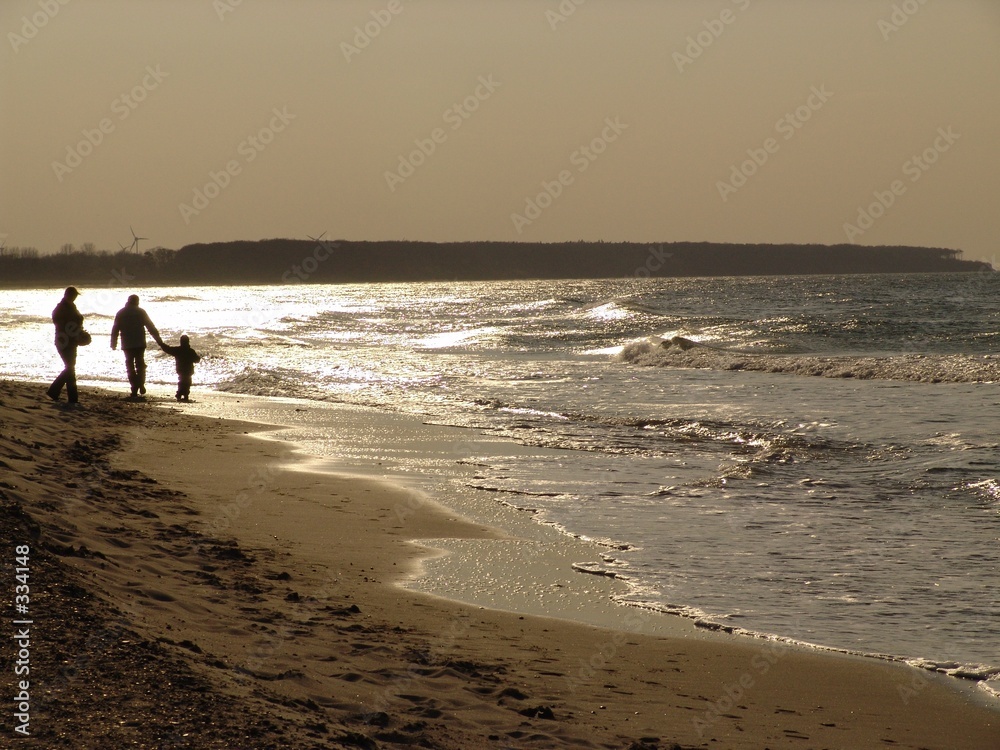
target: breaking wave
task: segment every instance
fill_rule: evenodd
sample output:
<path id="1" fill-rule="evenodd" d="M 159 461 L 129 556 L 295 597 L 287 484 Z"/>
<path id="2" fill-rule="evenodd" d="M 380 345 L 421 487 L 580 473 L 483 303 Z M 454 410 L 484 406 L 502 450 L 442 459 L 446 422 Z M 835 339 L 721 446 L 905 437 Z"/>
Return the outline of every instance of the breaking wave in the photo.
<path id="1" fill-rule="evenodd" d="M 286 398 L 302 398 L 324 400 L 325 395 L 320 388 L 308 385 L 301 371 L 288 368 L 274 368 L 255 366 L 246 366 L 239 372 L 215 385 L 214 389 L 223 392 L 259 396 Z"/>
<path id="2" fill-rule="evenodd" d="M 641 366 L 763 372 L 819 377 L 868 380 L 881 379 L 933 383 L 987 383 L 1000 381 L 1000 355 L 984 354 L 927 354 L 911 353 L 875 356 L 782 354 L 760 353 L 703 344 L 694 340 L 677 336 L 667 340 L 655 336 L 627 344 L 617 356 L 622 362 Z"/>

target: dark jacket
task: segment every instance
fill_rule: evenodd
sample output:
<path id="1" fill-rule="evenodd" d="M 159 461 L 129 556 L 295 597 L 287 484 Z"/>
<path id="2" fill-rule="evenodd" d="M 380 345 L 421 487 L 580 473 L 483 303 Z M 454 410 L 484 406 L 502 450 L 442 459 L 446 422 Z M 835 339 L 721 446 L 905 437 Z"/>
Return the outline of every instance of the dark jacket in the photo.
<path id="1" fill-rule="evenodd" d="M 117 346 L 120 332 L 122 349 L 146 349 L 145 331 L 147 328 L 155 340 L 159 341 L 159 333 L 144 310 L 137 305 L 127 305 L 116 314 L 111 334 L 112 347 Z"/>
<path id="2" fill-rule="evenodd" d="M 194 364 L 200 361 L 200 356 L 188 345 L 172 346 L 161 343 L 160 348 L 166 353 L 174 357 L 175 359 L 176 370 L 179 375 L 192 375 L 194 371 Z"/>
<path id="3" fill-rule="evenodd" d="M 55 345 L 57 349 L 65 349 L 72 346 L 78 346 L 80 333 L 83 329 L 83 317 L 73 302 L 63 298 L 52 311 L 52 318 L 55 328 Z"/>

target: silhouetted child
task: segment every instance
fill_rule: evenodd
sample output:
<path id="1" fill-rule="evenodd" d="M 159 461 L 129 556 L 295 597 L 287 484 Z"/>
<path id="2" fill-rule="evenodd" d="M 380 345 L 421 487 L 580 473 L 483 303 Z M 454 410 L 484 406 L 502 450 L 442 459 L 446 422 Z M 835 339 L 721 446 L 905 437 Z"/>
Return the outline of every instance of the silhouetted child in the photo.
<path id="1" fill-rule="evenodd" d="M 160 342 L 160 348 L 166 353 L 174 357 L 178 379 L 178 389 L 176 395 L 176 401 L 189 401 L 189 397 L 194 369 L 194 364 L 200 360 L 200 356 L 190 346 L 188 335 L 181 335 L 179 346 L 170 346 Z"/>

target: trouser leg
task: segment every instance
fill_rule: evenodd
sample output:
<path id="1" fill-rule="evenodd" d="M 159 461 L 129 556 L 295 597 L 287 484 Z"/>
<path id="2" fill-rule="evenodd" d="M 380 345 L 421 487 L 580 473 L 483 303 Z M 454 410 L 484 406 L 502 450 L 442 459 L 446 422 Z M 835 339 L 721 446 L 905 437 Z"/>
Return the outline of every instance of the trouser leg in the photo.
<path id="1" fill-rule="evenodd" d="M 70 403 L 78 402 L 78 394 L 76 381 L 75 368 L 77 356 L 77 346 L 69 346 L 57 350 L 64 364 L 64 369 L 49 388 L 48 393 L 54 400 L 58 398 L 64 385 L 67 390 L 67 396 Z"/>
<path id="2" fill-rule="evenodd" d="M 145 376 L 146 368 L 144 358 L 144 349 L 130 349 L 125 351 L 127 374 L 133 396 L 140 391 L 145 391 Z"/>
<path id="3" fill-rule="evenodd" d="M 48 389 L 47 394 L 54 400 L 58 400 L 61 394 L 62 389 L 66 382 L 67 377 L 65 367 L 64 367 L 63 371 L 57 376 Z"/>
<path id="4" fill-rule="evenodd" d="M 125 363 L 128 380 L 133 395 L 137 394 L 138 388 L 137 377 L 136 373 L 134 352 L 130 350 L 125 352 Z"/>

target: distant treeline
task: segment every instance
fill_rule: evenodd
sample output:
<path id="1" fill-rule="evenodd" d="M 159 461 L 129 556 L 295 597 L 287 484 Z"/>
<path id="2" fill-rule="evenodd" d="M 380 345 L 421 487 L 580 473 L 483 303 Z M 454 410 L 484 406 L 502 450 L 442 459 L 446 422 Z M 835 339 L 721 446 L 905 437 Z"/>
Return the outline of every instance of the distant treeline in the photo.
<path id="1" fill-rule="evenodd" d="M 460 243 L 323 241 L 275 239 L 189 245 L 177 250 L 161 248 L 143 253 L 78 251 L 47 255 L 8 252 L 0 254 L 0 284 L 7 287 L 80 285 L 121 286 L 233 284 L 332 283 L 593 278 L 955 272 L 993 271 L 988 263 L 961 260 L 961 250 L 896 246 L 748 245 L 705 243 L 526 243 L 472 242 Z"/>

